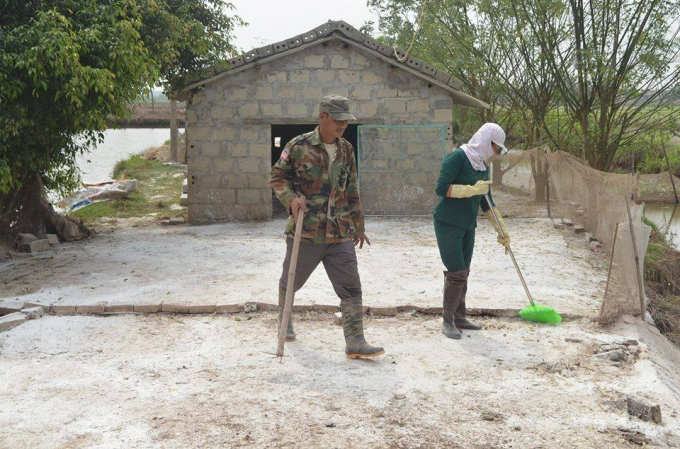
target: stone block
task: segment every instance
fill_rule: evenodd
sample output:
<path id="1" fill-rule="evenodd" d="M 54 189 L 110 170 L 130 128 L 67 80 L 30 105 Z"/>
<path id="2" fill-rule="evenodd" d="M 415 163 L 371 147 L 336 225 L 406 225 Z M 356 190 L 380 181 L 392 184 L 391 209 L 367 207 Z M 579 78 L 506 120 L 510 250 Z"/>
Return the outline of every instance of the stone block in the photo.
<path id="1" fill-rule="evenodd" d="M 44 310 L 45 314 L 46 314 L 50 313 L 51 309 L 50 305 L 36 303 L 30 302 L 28 302 L 23 304 L 23 309 L 31 308 L 40 307 Z"/>
<path id="2" fill-rule="evenodd" d="M 225 119 L 231 117 L 233 113 L 233 109 L 231 107 L 219 106 L 213 106 L 210 111 L 212 119 L 219 119 L 217 120 Z"/>
<path id="3" fill-rule="evenodd" d="M 244 188 L 248 186 L 248 175 L 230 173 L 230 174 L 225 176 L 223 181 L 224 187 L 233 189 L 238 188 Z"/>
<path id="4" fill-rule="evenodd" d="M 256 141 L 260 138 L 259 131 L 259 127 L 240 127 L 239 138 L 242 141 Z"/>
<path id="5" fill-rule="evenodd" d="M 579 225 L 575 225 L 573 229 L 575 234 L 581 234 L 585 233 L 585 228 Z"/>
<path id="6" fill-rule="evenodd" d="M 659 405 L 652 404 L 642 399 L 627 397 L 627 408 L 629 415 L 637 417 L 645 421 L 651 421 L 659 425 L 662 421 L 661 410 Z"/>
<path id="7" fill-rule="evenodd" d="M 373 89 L 368 86 L 358 85 L 360 86 L 355 86 L 352 90 L 350 95 L 350 99 L 354 101 L 361 100 L 372 100 L 372 95 Z"/>
<path id="8" fill-rule="evenodd" d="M 313 307 L 313 311 L 320 312 L 328 312 L 333 313 L 341 311 L 339 306 L 329 305 L 318 304 L 314 304 Z"/>
<path id="9" fill-rule="evenodd" d="M 387 113 L 392 114 L 404 114 L 406 111 L 406 101 L 404 100 L 387 99 L 384 103 L 385 108 Z"/>
<path id="10" fill-rule="evenodd" d="M 86 315 L 93 315 L 104 314 L 106 311 L 106 303 L 100 303 L 93 304 L 77 305 L 76 308 L 76 313 Z"/>
<path id="11" fill-rule="evenodd" d="M 200 147 L 200 156 L 206 158 L 214 158 L 220 155 L 220 151 L 221 145 L 218 143 L 211 143 L 205 142 Z"/>
<path id="12" fill-rule="evenodd" d="M 279 99 L 285 100 L 288 99 L 295 99 L 296 97 L 296 88 L 292 86 L 282 86 L 277 89 Z"/>
<path id="13" fill-rule="evenodd" d="M 331 68 L 337 69 L 341 69 L 348 68 L 350 64 L 349 58 L 347 56 L 339 54 L 335 54 L 330 56 L 330 64 Z"/>
<path id="14" fill-rule="evenodd" d="M 120 304 L 107 304 L 105 312 L 108 313 L 134 313 L 134 304 L 128 303 L 129 304 L 122 303 Z"/>
<path id="15" fill-rule="evenodd" d="M 237 189 L 237 203 L 241 205 L 248 204 L 261 204 L 261 190 L 253 189 Z"/>
<path id="16" fill-rule="evenodd" d="M 217 306 L 213 304 L 210 305 L 192 304 L 188 306 L 188 313 L 193 314 L 212 314 L 216 312 L 216 308 Z"/>
<path id="17" fill-rule="evenodd" d="M 377 97 L 380 99 L 390 98 L 394 98 L 398 97 L 398 91 L 397 89 L 385 88 L 381 88 L 377 89 Z"/>
<path id="18" fill-rule="evenodd" d="M 309 83 L 311 78 L 311 70 L 294 70 L 289 72 L 288 73 L 288 81 L 291 83 Z"/>
<path id="19" fill-rule="evenodd" d="M 46 238 L 48 241 L 50 245 L 58 245 L 60 244 L 60 240 L 57 234 L 46 234 Z"/>
<path id="20" fill-rule="evenodd" d="M 268 84 L 281 83 L 285 83 L 286 81 L 286 72 L 284 71 L 278 71 L 267 75 L 266 77 L 266 81 Z"/>
<path id="21" fill-rule="evenodd" d="M 162 305 L 161 303 L 158 303 L 154 304 L 134 304 L 134 309 L 133 307 L 134 312 L 139 313 L 157 313 L 161 311 Z"/>
<path id="22" fill-rule="evenodd" d="M 266 104 L 262 104 L 262 113 L 264 116 L 273 117 L 278 117 L 282 115 L 282 108 L 281 104 L 268 104 L 264 103 Z"/>
<path id="23" fill-rule="evenodd" d="M 562 222 L 564 225 L 569 227 L 574 226 L 574 224 L 571 220 L 567 219 L 562 219 Z"/>
<path id="24" fill-rule="evenodd" d="M 362 79 L 365 84 L 382 84 L 386 83 L 386 79 L 384 75 L 378 74 L 374 72 L 370 71 L 365 71 L 363 72 L 362 73 Z"/>
<path id="25" fill-rule="evenodd" d="M 319 83 L 325 84 L 334 82 L 337 76 L 337 70 L 315 70 L 314 72 L 316 80 Z"/>
<path id="26" fill-rule="evenodd" d="M 304 99 L 320 101 L 320 100 L 323 96 L 323 89 L 320 87 L 304 87 L 302 90 L 302 95 Z"/>
<path id="27" fill-rule="evenodd" d="M 279 308 L 278 304 L 274 304 L 261 302 L 257 302 L 257 310 L 260 311 L 277 311 L 280 309 Z"/>
<path id="28" fill-rule="evenodd" d="M 52 305 L 51 309 L 54 314 L 59 315 L 72 315 L 76 313 L 76 306 L 74 305 Z"/>
<path id="29" fill-rule="evenodd" d="M 235 87 L 225 91 L 225 98 L 230 102 L 237 102 L 247 100 L 249 93 L 247 88 L 239 88 Z"/>
<path id="30" fill-rule="evenodd" d="M 264 86 L 260 87 L 255 88 L 254 100 L 273 100 L 274 98 L 273 94 L 273 90 L 271 86 Z"/>
<path id="31" fill-rule="evenodd" d="M 358 114 L 365 117 L 373 117 L 377 115 L 378 106 L 377 103 L 371 102 L 363 102 L 358 104 Z"/>
<path id="32" fill-rule="evenodd" d="M 425 112 L 429 112 L 430 110 L 429 104 L 429 100 L 425 98 L 426 99 L 417 99 L 409 100 L 406 105 L 406 108 L 409 113 Z"/>
<path id="33" fill-rule="evenodd" d="M 227 126 L 228 127 L 214 129 L 214 137 L 215 141 L 229 141 L 235 139 L 235 129 L 231 127 Z"/>
<path id="34" fill-rule="evenodd" d="M 346 84 L 357 84 L 361 83 L 361 72 L 359 71 L 343 70 L 339 70 L 338 73 L 340 82 Z"/>
<path id="35" fill-rule="evenodd" d="M 307 104 L 302 103 L 291 103 L 285 105 L 285 116 L 294 116 L 309 117 L 310 115 Z"/>
<path id="36" fill-rule="evenodd" d="M 272 212 L 271 197 L 269 197 L 269 200 L 265 199 L 265 204 L 259 204 L 249 205 L 247 214 L 248 220 L 252 221 L 265 220 L 271 220 L 272 216 Z M 271 191 L 268 188 L 267 192 Z"/>
<path id="37" fill-rule="evenodd" d="M 188 165 L 192 171 L 199 172 L 207 172 L 209 168 L 212 164 L 212 159 L 208 157 L 190 157 L 188 163 Z"/>
<path id="38" fill-rule="evenodd" d="M 216 305 L 216 313 L 220 314 L 223 313 L 239 313 L 244 311 L 244 307 L 243 304 L 224 304 L 220 305 Z"/>
<path id="39" fill-rule="evenodd" d="M 30 308 L 25 308 L 21 310 L 21 314 L 22 313 L 29 319 L 36 319 L 42 317 L 45 313 L 43 307 L 34 307 Z"/>
<path id="40" fill-rule="evenodd" d="M 18 251 L 22 253 L 34 253 L 44 251 L 50 249 L 50 242 L 46 239 L 41 239 L 18 245 Z"/>
<path id="41" fill-rule="evenodd" d="M 187 137 L 189 142 L 192 143 L 196 141 L 212 141 L 212 127 L 189 127 L 187 130 Z"/>
<path id="42" fill-rule="evenodd" d="M 303 63 L 304 63 L 304 67 L 309 68 L 323 68 L 325 65 L 325 55 L 309 55 L 304 58 Z"/>
<path id="43" fill-rule="evenodd" d="M 396 316 L 398 312 L 396 307 L 370 307 L 370 313 L 375 316 Z"/>
<path id="44" fill-rule="evenodd" d="M 293 311 L 302 313 L 305 312 L 309 312 L 313 311 L 313 305 L 298 305 L 294 304 L 293 307 Z"/>
<path id="45" fill-rule="evenodd" d="M 184 302 L 166 302 L 164 301 L 161 306 L 161 311 L 165 313 L 174 313 L 185 314 L 189 313 L 189 304 Z"/>
<path id="46" fill-rule="evenodd" d="M 16 312 L 0 317 L 0 332 L 6 331 L 18 326 L 28 320 L 25 314 L 18 312 Z"/>
<path id="47" fill-rule="evenodd" d="M 243 157 L 248 156 L 249 150 L 248 143 L 242 142 L 238 142 L 234 142 L 227 145 L 227 155 L 234 157 Z"/>
<path id="48" fill-rule="evenodd" d="M 560 223 L 555 223 L 553 224 L 555 229 L 564 229 L 564 224 Z"/>
<path id="49" fill-rule="evenodd" d="M 453 114 L 452 109 L 436 109 L 434 110 L 434 114 L 433 121 L 436 123 L 451 123 L 452 121 Z"/>
<path id="50" fill-rule="evenodd" d="M 0 315 L 5 315 L 13 313 L 18 312 L 24 307 L 24 303 L 19 301 L 12 301 L 7 300 L 0 302 Z"/>
<path id="51" fill-rule="evenodd" d="M 195 124 L 198 120 L 198 117 L 195 111 L 191 109 L 187 109 L 186 112 L 186 119 L 187 123 L 191 124 Z"/>
<path id="52" fill-rule="evenodd" d="M 269 184 L 269 174 L 263 175 L 252 175 L 248 177 L 248 188 L 253 189 L 265 189 L 263 190 L 269 189 L 270 185 Z"/>
<path id="53" fill-rule="evenodd" d="M 353 63 L 356 65 L 364 67 L 370 66 L 371 62 L 367 57 L 362 54 L 357 52 L 358 53 L 354 53 L 353 58 Z"/>
<path id="54" fill-rule="evenodd" d="M 246 173 L 260 173 L 260 160 L 251 158 L 239 158 L 238 161 L 238 165 L 241 172 Z"/>
<path id="55" fill-rule="evenodd" d="M 593 251 L 597 251 L 601 249 L 602 249 L 602 244 L 596 241 L 593 241 L 589 243 L 589 248 Z"/>
<path id="56" fill-rule="evenodd" d="M 251 102 L 243 105 L 238 108 L 238 112 L 241 117 L 255 117 L 259 115 L 259 103 L 255 102 Z"/>

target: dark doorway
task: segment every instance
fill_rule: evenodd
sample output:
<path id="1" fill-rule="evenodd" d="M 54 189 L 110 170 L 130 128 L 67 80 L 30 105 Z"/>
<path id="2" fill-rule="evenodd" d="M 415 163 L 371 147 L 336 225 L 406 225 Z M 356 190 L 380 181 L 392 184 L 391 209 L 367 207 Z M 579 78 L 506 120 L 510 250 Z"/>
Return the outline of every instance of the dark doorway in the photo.
<path id="1" fill-rule="evenodd" d="M 296 124 L 294 125 L 271 125 L 271 163 L 272 167 L 278 161 L 285 146 L 292 139 L 300 135 L 314 130 L 317 124 Z M 358 124 L 349 124 L 343 136 L 348 141 L 352 144 L 356 158 L 357 144 L 357 130 Z M 287 213 L 283 206 L 272 191 L 272 214 L 273 218 L 285 218 Z"/>

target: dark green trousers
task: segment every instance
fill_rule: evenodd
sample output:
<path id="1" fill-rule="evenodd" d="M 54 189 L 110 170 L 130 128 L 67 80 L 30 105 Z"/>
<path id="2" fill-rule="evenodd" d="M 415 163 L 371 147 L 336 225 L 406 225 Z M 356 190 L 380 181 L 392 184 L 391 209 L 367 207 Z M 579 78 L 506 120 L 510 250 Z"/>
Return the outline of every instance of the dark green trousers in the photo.
<path id="1" fill-rule="evenodd" d="M 475 235 L 475 228 L 469 230 L 465 230 L 439 220 L 435 219 L 434 224 L 435 232 L 442 261 L 448 271 L 457 271 L 469 269 L 473 254 Z"/>

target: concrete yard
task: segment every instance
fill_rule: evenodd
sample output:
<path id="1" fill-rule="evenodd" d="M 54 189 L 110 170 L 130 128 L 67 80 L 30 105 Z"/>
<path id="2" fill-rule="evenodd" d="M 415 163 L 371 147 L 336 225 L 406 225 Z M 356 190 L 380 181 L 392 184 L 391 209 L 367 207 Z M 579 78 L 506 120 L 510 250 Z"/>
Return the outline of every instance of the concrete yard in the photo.
<path id="1" fill-rule="evenodd" d="M 241 304 L 247 302 L 277 303 L 278 280 L 285 251 L 284 220 L 263 223 L 233 224 L 187 227 L 153 227 L 119 228 L 102 232 L 95 238 L 84 242 L 61 245 L 57 250 L 0 264 L 0 300 L 36 303 L 47 305 L 120 304 L 188 303 L 193 304 Z M 382 219 L 368 217 L 367 233 L 373 245 L 358 251 L 359 267 L 363 285 L 365 305 L 381 307 L 407 306 L 440 307 L 444 268 L 440 260 L 431 219 Z M 585 240 L 567 230 L 556 230 L 548 218 L 519 218 L 506 220 L 512 236 L 512 246 L 535 299 L 563 313 L 595 317 L 603 293 L 606 274 L 603 258 L 590 250 Z M 495 232 L 485 219 L 479 223 L 468 296 L 468 307 L 486 309 L 521 309 L 528 303 L 510 258 L 495 241 Z M 321 265 L 296 297 L 296 304 L 338 305 L 339 302 Z"/>

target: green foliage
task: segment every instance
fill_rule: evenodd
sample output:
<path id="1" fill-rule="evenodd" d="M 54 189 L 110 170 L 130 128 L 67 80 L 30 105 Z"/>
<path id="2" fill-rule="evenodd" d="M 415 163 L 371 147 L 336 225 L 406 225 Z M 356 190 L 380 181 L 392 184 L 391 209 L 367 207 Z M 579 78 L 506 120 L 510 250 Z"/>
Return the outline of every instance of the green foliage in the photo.
<path id="1" fill-rule="evenodd" d="M 31 177 L 40 176 L 46 188 L 62 194 L 74 188 L 80 180 L 75 162 L 77 156 L 88 151 L 101 140 L 109 118 L 126 116 L 133 101 L 145 95 L 161 77 L 167 89 L 179 90 L 191 73 L 205 67 L 232 50 L 230 43 L 234 26 L 242 23 L 238 17 L 228 17 L 225 12 L 233 8 L 231 4 L 215 0 L 78 0 L 31 1 L 3 0 L 0 21 L 0 208 L 6 196 Z"/>

